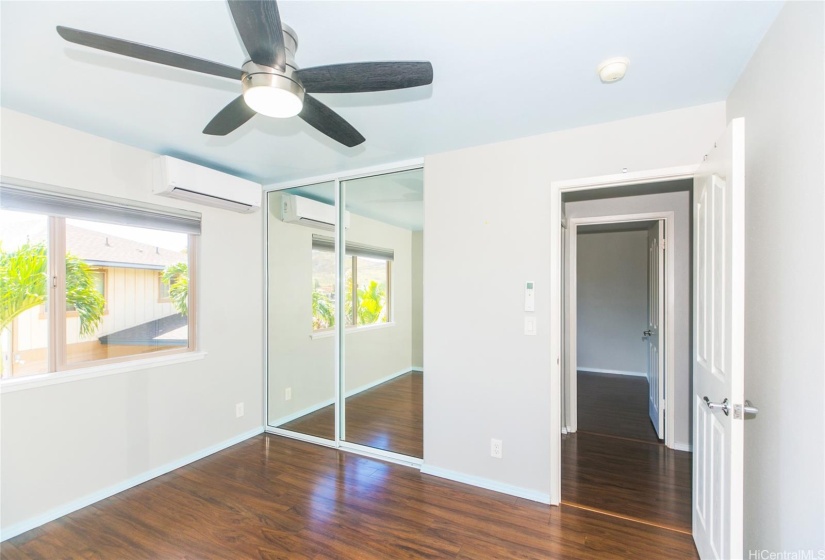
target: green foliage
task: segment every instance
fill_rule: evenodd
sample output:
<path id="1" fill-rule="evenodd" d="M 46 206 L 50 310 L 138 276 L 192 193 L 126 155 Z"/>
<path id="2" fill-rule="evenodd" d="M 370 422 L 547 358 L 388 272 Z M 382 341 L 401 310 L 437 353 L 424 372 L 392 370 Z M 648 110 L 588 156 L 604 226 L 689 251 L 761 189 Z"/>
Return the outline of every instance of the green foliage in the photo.
<path id="1" fill-rule="evenodd" d="M 333 327 L 335 323 L 335 313 L 334 304 L 331 298 L 319 288 L 317 280 L 313 289 L 312 298 L 313 330 L 320 330 Z"/>
<path id="2" fill-rule="evenodd" d="M 386 288 L 384 284 L 373 280 L 366 286 L 357 288 L 357 325 L 365 325 L 386 321 L 385 314 Z M 320 330 L 335 327 L 335 306 L 332 297 L 320 289 L 316 280 L 312 295 L 313 330 Z M 344 308 L 347 326 L 353 325 L 353 299 L 352 278 L 347 276 L 344 303 Z"/>
<path id="3" fill-rule="evenodd" d="M 33 245 L 26 243 L 16 251 L 5 252 L 0 245 L 0 331 L 9 328 L 14 318 L 31 308 L 44 304 L 46 300 L 47 272 L 46 267 L 47 261 L 45 244 L 41 243 Z"/>
<path id="4" fill-rule="evenodd" d="M 189 279 L 188 268 L 188 264 L 184 262 L 180 262 L 173 265 L 167 266 L 162 274 L 162 280 L 167 286 L 169 290 L 169 295 L 175 309 L 184 316 L 188 316 Z"/>
<path id="5" fill-rule="evenodd" d="M 372 323 L 381 322 L 386 294 L 385 286 L 372 279 L 366 287 L 359 287 L 357 291 L 358 304 L 357 307 L 359 325 L 374 324 Z"/>
<path id="6" fill-rule="evenodd" d="M 12 321 L 23 312 L 46 303 L 48 280 L 46 245 L 42 242 L 35 244 L 26 243 L 16 250 L 7 252 L 0 247 L 0 331 L 11 327 Z M 105 298 L 96 290 L 91 267 L 72 254 L 66 254 L 66 302 L 68 306 L 77 310 L 80 320 L 80 331 L 82 335 L 91 335 L 97 330 L 105 308 Z"/>

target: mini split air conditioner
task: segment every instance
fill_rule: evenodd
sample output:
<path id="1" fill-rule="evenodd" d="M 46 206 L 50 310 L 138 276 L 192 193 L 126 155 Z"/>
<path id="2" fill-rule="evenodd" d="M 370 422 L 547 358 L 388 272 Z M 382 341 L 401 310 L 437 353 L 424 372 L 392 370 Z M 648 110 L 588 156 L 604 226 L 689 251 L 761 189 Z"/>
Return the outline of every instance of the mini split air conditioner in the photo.
<path id="1" fill-rule="evenodd" d="M 251 213 L 261 208 L 262 188 L 260 184 L 225 173 L 167 156 L 161 156 L 155 160 L 153 174 L 153 190 L 154 194 L 244 213 Z"/>
<path id="2" fill-rule="evenodd" d="M 336 210 L 334 206 L 296 195 L 284 194 L 281 200 L 282 221 L 331 231 L 335 229 L 336 217 Z M 350 212 L 344 211 L 344 227 L 349 228 Z"/>

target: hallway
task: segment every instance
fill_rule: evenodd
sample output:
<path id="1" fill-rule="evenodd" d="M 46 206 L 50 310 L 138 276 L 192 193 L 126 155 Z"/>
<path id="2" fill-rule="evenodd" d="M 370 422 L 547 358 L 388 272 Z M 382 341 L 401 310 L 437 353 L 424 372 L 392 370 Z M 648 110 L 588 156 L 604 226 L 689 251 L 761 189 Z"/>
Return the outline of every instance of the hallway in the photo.
<path id="1" fill-rule="evenodd" d="M 687 534 L 691 534 L 691 453 L 669 449 L 657 439 L 647 414 L 647 382 L 644 378 L 584 372 L 578 373 L 578 399 L 579 431 L 562 437 L 562 504 L 569 505 Z"/>

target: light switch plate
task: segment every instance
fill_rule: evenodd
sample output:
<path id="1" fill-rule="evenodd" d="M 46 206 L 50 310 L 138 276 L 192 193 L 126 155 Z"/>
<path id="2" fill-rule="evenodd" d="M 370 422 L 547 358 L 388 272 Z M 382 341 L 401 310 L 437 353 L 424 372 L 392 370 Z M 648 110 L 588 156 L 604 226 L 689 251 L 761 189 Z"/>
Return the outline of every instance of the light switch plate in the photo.
<path id="1" fill-rule="evenodd" d="M 525 317 L 524 326 L 524 335 L 534 336 L 537 334 L 536 319 L 534 316 Z"/>

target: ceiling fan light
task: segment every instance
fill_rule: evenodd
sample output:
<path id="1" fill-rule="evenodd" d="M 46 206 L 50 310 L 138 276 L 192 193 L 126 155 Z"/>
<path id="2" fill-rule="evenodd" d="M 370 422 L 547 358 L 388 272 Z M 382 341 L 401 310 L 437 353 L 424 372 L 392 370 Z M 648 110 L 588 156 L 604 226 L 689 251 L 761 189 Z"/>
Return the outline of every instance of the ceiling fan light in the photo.
<path id="1" fill-rule="evenodd" d="M 258 113 L 267 116 L 277 118 L 287 118 L 295 116 L 301 112 L 303 105 L 302 99 L 297 95 L 290 91 L 281 89 L 271 86 L 258 86 L 247 88 L 244 92 L 244 100 L 249 107 Z"/>
<path id="2" fill-rule="evenodd" d="M 263 115 L 278 118 L 288 118 L 298 115 L 303 107 L 304 88 L 295 81 L 283 75 L 265 72 L 247 74 L 243 80 L 243 96 L 246 103 L 251 109 Z"/>

